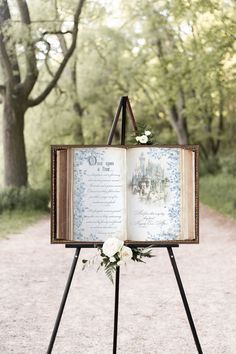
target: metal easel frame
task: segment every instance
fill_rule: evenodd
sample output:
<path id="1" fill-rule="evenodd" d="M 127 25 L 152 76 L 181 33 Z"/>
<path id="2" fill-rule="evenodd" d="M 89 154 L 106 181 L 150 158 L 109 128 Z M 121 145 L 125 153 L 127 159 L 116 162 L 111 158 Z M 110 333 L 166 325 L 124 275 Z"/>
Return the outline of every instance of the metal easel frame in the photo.
<path id="1" fill-rule="evenodd" d="M 175 259 L 173 251 L 173 247 L 179 247 L 179 245 L 175 243 L 173 244 L 169 243 L 170 244 L 156 244 L 152 247 L 166 248 L 170 259 L 183 303 L 195 343 L 198 354 L 202 354 L 203 353 L 198 336 L 191 313 L 181 279 Z M 57 316 L 49 344 L 47 354 L 51 354 L 53 349 L 54 344 L 67 298 L 79 256 L 81 248 L 94 248 L 94 245 L 81 245 L 70 243 L 72 244 L 66 244 L 65 248 L 74 248 L 76 249 L 69 274 L 61 302 Z M 122 112 L 121 128 L 120 141 L 121 145 L 125 145 L 127 121 L 127 111 L 129 114 L 134 131 L 136 131 L 137 127 L 128 96 L 121 97 L 119 105 L 113 121 L 110 133 L 108 138 L 107 145 L 111 145 L 120 115 Z M 114 313 L 113 347 L 113 354 L 117 354 L 118 317 L 119 301 L 119 290 L 120 272 L 120 268 L 117 266 L 115 280 L 115 290 Z M 131 247 L 136 247 L 139 245 L 128 245 Z"/>

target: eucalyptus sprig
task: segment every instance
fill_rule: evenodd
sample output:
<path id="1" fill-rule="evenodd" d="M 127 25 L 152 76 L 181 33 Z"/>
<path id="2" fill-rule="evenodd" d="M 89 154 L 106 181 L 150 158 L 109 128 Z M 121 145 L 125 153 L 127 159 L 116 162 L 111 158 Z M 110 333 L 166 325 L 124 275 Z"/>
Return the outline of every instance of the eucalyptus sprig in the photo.
<path id="1" fill-rule="evenodd" d="M 152 246 L 150 246 L 146 248 L 132 248 L 133 254 L 132 260 L 138 262 L 147 263 L 143 261 L 143 258 L 151 258 L 156 256 L 151 254 L 152 250 Z"/>

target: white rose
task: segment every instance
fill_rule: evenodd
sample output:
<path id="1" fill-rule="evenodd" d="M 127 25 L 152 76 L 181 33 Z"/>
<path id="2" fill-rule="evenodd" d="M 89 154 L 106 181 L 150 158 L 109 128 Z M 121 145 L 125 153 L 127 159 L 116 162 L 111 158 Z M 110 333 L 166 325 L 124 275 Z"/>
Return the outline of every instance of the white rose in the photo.
<path id="1" fill-rule="evenodd" d="M 148 141 L 148 137 L 146 135 L 142 135 L 139 140 L 140 143 L 142 144 L 146 144 Z"/>
<path id="2" fill-rule="evenodd" d="M 131 248 L 127 247 L 128 246 L 123 246 L 119 253 L 120 261 L 125 263 L 129 261 L 129 259 L 130 261 L 133 255 Z"/>
<path id="3" fill-rule="evenodd" d="M 151 134 L 151 132 L 147 130 L 145 130 L 145 134 L 146 136 L 150 136 Z"/>
<path id="4" fill-rule="evenodd" d="M 136 136 L 136 141 L 139 142 L 140 140 L 140 136 Z"/>
<path id="5" fill-rule="evenodd" d="M 119 252 L 124 243 L 122 240 L 115 238 L 108 238 L 104 243 L 102 249 L 103 253 L 110 258 L 110 257 L 114 256 L 117 252 Z"/>

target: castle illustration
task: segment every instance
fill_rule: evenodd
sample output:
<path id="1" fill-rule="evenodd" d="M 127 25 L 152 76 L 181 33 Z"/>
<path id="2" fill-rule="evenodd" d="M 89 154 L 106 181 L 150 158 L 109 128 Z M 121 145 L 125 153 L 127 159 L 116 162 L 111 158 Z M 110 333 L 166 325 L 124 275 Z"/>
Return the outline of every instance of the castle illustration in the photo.
<path id="1" fill-rule="evenodd" d="M 148 159 L 146 159 L 143 153 L 139 156 L 139 161 L 136 166 L 136 167 L 132 176 L 132 180 L 130 186 L 133 194 L 137 194 L 141 199 L 152 200 L 166 200 L 167 194 L 167 190 L 168 180 L 165 176 L 164 171 L 160 164 L 155 164 Z"/>

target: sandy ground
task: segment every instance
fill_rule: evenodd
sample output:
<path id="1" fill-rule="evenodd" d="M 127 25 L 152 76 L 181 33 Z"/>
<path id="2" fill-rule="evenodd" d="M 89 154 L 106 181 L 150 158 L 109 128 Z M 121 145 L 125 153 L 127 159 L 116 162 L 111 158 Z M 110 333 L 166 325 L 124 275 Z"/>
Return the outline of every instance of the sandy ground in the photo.
<path id="1" fill-rule="evenodd" d="M 26 229 L 22 234 L 9 236 L 7 239 L 0 241 L 0 354 L 40 354 L 46 352 L 73 255 L 74 250 L 66 249 L 61 245 L 49 245 L 49 220 L 42 220 L 35 225 Z M 174 251 L 204 354 L 236 354 L 236 222 L 224 217 L 208 208 L 201 206 L 201 245 L 184 245 Z M 192 354 L 197 353 L 166 249 L 157 249 L 153 252 L 157 255 L 146 264 L 131 264 L 126 268 L 121 268 L 118 354 L 160 354 L 164 353 L 183 354 Z M 54 348 L 53 353 L 107 354 L 112 352 L 114 288 L 102 272 L 97 273 L 92 269 L 81 271 L 81 259 L 94 253 L 94 250 L 82 250 Z"/>

